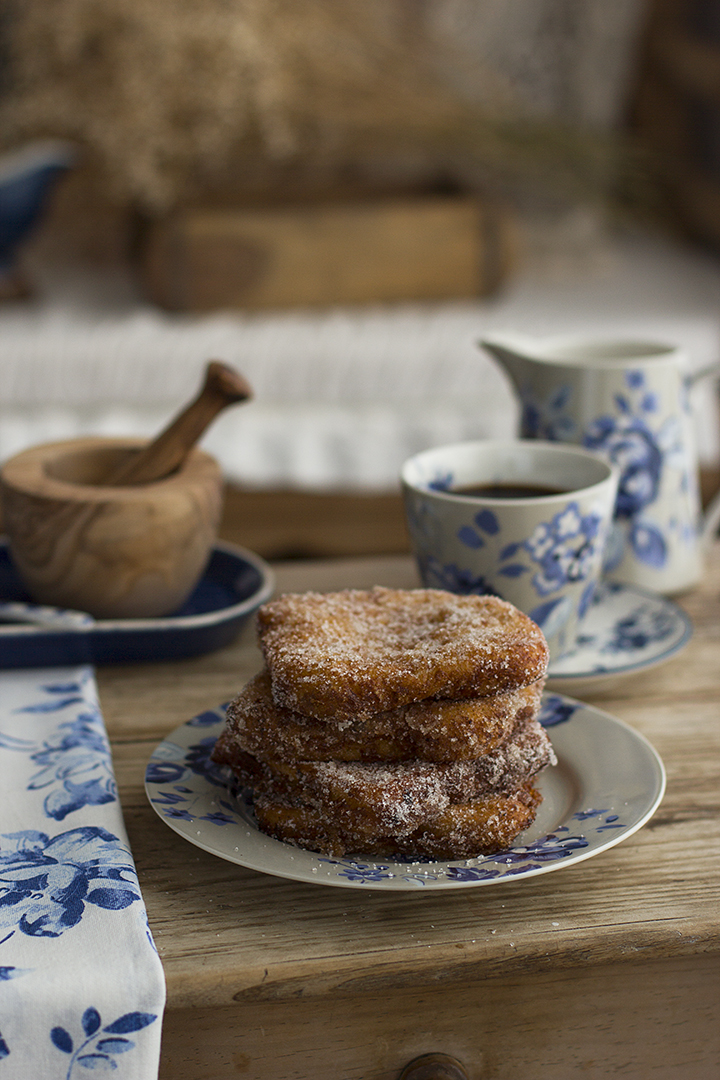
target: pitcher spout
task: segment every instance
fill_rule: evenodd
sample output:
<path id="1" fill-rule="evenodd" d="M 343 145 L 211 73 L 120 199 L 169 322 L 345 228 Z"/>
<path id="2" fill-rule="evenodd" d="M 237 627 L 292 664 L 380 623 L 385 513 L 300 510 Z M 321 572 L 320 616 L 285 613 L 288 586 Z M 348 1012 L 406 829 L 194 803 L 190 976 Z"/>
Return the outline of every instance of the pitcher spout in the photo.
<path id="1" fill-rule="evenodd" d="M 539 362 L 539 353 L 538 344 L 533 338 L 517 334 L 499 334 L 484 337 L 477 342 L 478 346 L 487 353 L 497 362 L 510 378 L 518 390 L 525 380 L 529 369 Z"/>

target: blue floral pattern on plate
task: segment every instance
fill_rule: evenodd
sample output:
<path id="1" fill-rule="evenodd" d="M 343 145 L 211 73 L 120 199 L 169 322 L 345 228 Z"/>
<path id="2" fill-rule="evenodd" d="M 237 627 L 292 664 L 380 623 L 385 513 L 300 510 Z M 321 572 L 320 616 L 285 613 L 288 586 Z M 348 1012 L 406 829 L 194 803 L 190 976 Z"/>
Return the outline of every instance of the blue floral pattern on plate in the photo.
<path id="1" fill-rule="evenodd" d="M 608 714 L 560 694 L 544 694 L 540 718 L 549 731 L 560 763 L 542 774 L 539 785 L 544 797 L 535 824 L 509 849 L 495 855 L 452 862 L 398 862 L 357 857 L 329 858 L 282 843 L 260 833 L 254 820 L 250 793 L 236 790 L 225 770 L 221 770 L 228 788 L 219 788 L 217 768 L 202 772 L 206 744 L 197 742 L 197 718 L 178 728 L 156 748 L 146 768 L 146 793 L 153 807 L 170 828 L 195 845 L 219 857 L 251 869 L 291 879 L 339 887 L 388 890 L 442 889 L 489 885 L 523 879 L 577 863 L 603 852 L 636 832 L 652 816 L 664 793 L 665 775 L 663 764 L 651 745 L 634 730 Z M 208 721 L 209 713 L 203 714 L 207 738 L 215 739 L 224 726 L 224 708 L 218 708 L 213 726 Z"/>

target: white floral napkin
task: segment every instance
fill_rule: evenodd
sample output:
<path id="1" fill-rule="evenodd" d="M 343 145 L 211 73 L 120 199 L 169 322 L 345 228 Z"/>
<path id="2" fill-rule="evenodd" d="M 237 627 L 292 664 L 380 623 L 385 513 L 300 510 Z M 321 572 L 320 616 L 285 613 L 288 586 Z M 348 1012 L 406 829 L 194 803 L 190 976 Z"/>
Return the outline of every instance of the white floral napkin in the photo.
<path id="1" fill-rule="evenodd" d="M 158 1073 L 165 985 L 162 967 L 153 942 L 125 829 L 92 667 L 84 666 L 0 672 L 0 1080 L 77 1080 L 92 1071 L 111 1073 L 123 1080 L 152 1080 Z"/>

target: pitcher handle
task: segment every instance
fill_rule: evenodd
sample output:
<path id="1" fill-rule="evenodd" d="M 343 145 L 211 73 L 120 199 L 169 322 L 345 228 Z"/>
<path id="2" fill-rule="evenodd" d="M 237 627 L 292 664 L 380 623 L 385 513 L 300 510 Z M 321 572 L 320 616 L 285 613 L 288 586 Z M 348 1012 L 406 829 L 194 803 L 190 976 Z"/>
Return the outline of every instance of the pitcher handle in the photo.
<path id="1" fill-rule="evenodd" d="M 720 523 L 720 492 L 718 492 L 710 502 L 704 514 L 701 536 L 702 543 L 704 547 L 708 547 L 715 539 Z"/>
<path id="2" fill-rule="evenodd" d="M 717 378 L 720 374 L 720 361 L 715 361 L 691 373 L 687 377 L 687 385 L 694 387 L 697 383 L 706 378 L 711 377 Z"/>

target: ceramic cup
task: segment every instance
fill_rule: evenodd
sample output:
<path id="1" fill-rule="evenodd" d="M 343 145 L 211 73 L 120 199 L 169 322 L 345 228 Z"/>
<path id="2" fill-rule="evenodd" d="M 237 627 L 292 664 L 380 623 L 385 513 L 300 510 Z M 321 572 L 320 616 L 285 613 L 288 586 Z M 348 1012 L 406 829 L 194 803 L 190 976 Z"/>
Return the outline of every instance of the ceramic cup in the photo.
<path id="1" fill-rule="evenodd" d="M 592 451 L 533 440 L 467 442 L 432 449 L 411 457 L 402 468 L 401 479 L 408 529 L 423 585 L 463 594 L 494 594 L 509 601 L 529 615 L 544 630 L 553 660 L 573 649 L 580 620 L 589 606 L 601 573 L 604 548 L 610 527 L 617 488 L 617 472 Z M 502 493 L 476 490 L 504 486 Z M 529 490 L 508 496 L 509 487 Z"/>
<path id="2" fill-rule="evenodd" d="M 482 347 L 504 367 L 513 383 L 522 408 L 521 437 L 576 444 L 597 452 L 617 468 L 619 480 L 614 522 L 606 553 L 605 573 L 616 580 L 666 595 L 678 594 L 696 585 L 702 576 L 704 548 L 715 533 L 720 515 L 720 502 L 708 511 L 704 523 L 701 517 L 697 461 L 690 391 L 699 378 L 718 374 L 718 364 L 690 375 L 683 351 L 669 343 L 632 339 L 567 337 L 536 340 L 504 335 L 482 341 Z"/>

